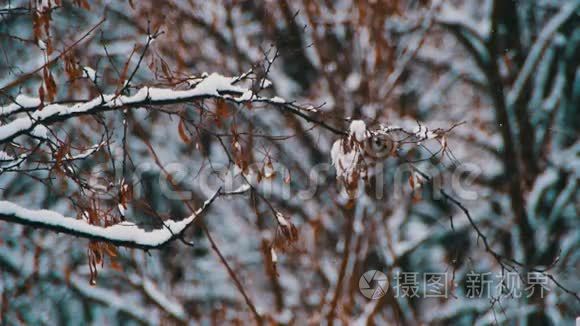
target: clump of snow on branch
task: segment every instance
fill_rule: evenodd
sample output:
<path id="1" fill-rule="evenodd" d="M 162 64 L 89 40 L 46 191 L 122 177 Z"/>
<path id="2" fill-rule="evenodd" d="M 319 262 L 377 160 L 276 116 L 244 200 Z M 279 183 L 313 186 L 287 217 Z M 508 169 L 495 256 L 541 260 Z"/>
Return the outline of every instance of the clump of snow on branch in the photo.
<path id="1" fill-rule="evenodd" d="M 84 67 L 83 68 L 84 76 L 92 81 L 96 81 L 97 75 L 96 71 L 90 67 L 86 66 Z"/>
<path id="2" fill-rule="evenodd" d="M 360 155 L 357 150 L 353 148 L 347 150 L 344 145 L 344 140 L 336 140 L 332 147 L 331 152 L 332 163 L 335 168 L 337 173 L 337 177 L 349 178 Z"/>
<path id="3" fill-rule="evenodd" d="M 31 133 L 34 136 L 40 138 L 46 139 L 49 133 L 48 128 L 42 125 L 35 126 Z"/>
<path id="4" fill-rule="evenodd" d="M 28 95 L 20 94 L 14 100 L 14 102 L 6 106 L 0 107 L 0 116 L 4 116 L 9 115 L 14 112 L 20 110 L 30 108 L 34 108 L 38 107 L 41 103 L 40 99 L 27 96 Z"/>
<path id="5" fill-rule="evenodd" d="M 349 129 L 350 131 L 350 135 L 355 137 L 355 138 L 358 142 L 362 142 L 368 138 L 369 134 L 367 130 L 365 122 L 361 120 L 353 120 L 351 124 Z"/>
<path id="6" fill-rule="evenodd" d="M 338 179 L 344 182 L 348 189 L 355 186 L 359 178 L 366 175 L 366 168 L 363 163 L 364 144 L 370 136 L 369 132 L 364 121 L 360 120 L 355 120 L 351 122 L 349 129 L 349 135 L 345 138 L 335 141 L 331 149 L 331 155 L 332 163 L 336 170 Z"/>

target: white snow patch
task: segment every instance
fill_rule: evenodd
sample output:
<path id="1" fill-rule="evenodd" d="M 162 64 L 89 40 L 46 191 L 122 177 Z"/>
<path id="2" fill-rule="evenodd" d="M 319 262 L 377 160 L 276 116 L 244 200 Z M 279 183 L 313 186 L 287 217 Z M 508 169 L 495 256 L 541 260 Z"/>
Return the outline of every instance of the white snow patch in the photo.
<path id="1" fill-rule="evenodd" d="M 271 81 L 267 79 L 263 79 L 262 82 L 262 87 L 264 88 L 268 88 L 272 86 L 273 85 Z"/>
<path id="2" fill-rule="evenodd" d="M 281 103 L 279 104 L 286 103 L 286 100 L 280 97 L 276 97 L 278 96 L 272 98 L 271 97 L 270 102 L 277 103 Z"/>
<path id="3" fill-rule="evenodd" d="M 46 139 L 49 131 L 48 128 L 42 125 L 38 125 L 31 132 L 33 136 L 40 138 Z"/>
<path id="4" fill-rule="evenodd" d="M 437 138 L 439 136 L 438 135 L 430 130 L 426 127 L 421 125 L 418 125 L 414 130 L 415 136 L 420 139 L 424 140 Z"/>
<path id="5" fill-rule="evenodd" d="M 155 284 L 148 279 L 143 279 L 143 288 L 149 297 L 161 306 L 163 307 L 163 309 L 170 313 L 177 318 L 181 320 L 186 320 L 186 314 L 185 310 L 182 305 L 169 298 L 157 288 Z"/>
<path id="6" fill-rule="evenodd" d="M 481 38 L 485 38 L 489 33 L 490 24 L 484 20 L 478 22 L 474 18 L 469 16 L 464 10 L 459 9 L 448 3 L 442 3 L 442 9 L 438 18 L 441 21 L 452 24 L 458 24 L 466 26 L 474 32 L 478 34 Z"/>
<path id="7" fill-rule="evenodd" d="M 8 115 L 15 111 L 20 110 L 18 109 L 34 108 L 38 107 L 41 103 L 40 99 L 27 96 L 27 95 L 20 94 L 16 97 L 14 102 L 6 106 L 0 108 L 0 116 Z"/>
<path id="8" fill-rule="evenodd" d="M 356 148 L 351 149 L 348 153 L 344 151 L 343 140 L 337 140 L 333 145 L 331 150 L 331 154 L 332 164 L 335 168 L 337 172 L 337 177 L 345 177 L 347 180 L 354 171 L 360 155 Z"/>
<path id="9" fill-rule="evenodd" d="M 126 208 L 124 204 L 120 203 L 118 204 L 118 208 L 120 215 L 124 217 L 126 212 Z"/>
<path id="10" fill-rule="evenodd" d="M 277 263 L 278 259 L 275 249 L 272 246 L 271 251 L 271 258 L 273 263 Z"/>
<path id="11" fill-rule="evenodd" d="M 277 220 L 280 225 L 283 226 L 289 226 L 289 224 L 288 222 L 282 213 L 278 212 L 277 211 L 276 216 Z"/>
<path id="12" fill-rule="evenodd" d="M 95 70 L 90 67 L 86 66 L 84 68 L 83 66 L 84 77 L 85 77 L 93 81 L 97 81 L 96 80 L 97 75 Z"/>
<path id="13" fill-rule="evenodd" d="M 253 96 L 253 92 L 251 90 L 247 90 L 237 99 L 241 101 L 246 101 L 251 100 L 252 96 Z"/>
<path id="14" fill-rule="evenodd" d="M 11 161 L 15 158 L 4 151 L 0 151 L 0 161 Z"/>
<path id="15" fill-rule="evenodd" d="M 47 47 L 45 42 L 43 40 L 39 39 L 38 38 L 38 43 L 37 43 L 39 48 L 44 51 L 45 49 L 46 51 L 46 47 Z"/>
<path id="16" fill-rule="evenodd" d="M 350 134 L 354 136 L 357 141 L 361 142 L 365 140 L 369 137 L 369 133 L 367 131 L 366 125 L 364 121 L 360 120 L 353 120 L 350 125 L 349 132 L 350 130 Z"/>
<path id="17" fill-rule="evenodd" d="M 55 0 L 42 0 L 38 3 L 37 10 L 41 12 L 57 6 L 57 4 Z"/>
<path id="18" fill-rule="evenodd" d="M 347 78 L 345 82 L 347 89 L 351 91 L 354 91 L 358 89 L 360 85 L 361 80 L 361 76 L 359 73 L 355 72 L 352 72 Z"/>

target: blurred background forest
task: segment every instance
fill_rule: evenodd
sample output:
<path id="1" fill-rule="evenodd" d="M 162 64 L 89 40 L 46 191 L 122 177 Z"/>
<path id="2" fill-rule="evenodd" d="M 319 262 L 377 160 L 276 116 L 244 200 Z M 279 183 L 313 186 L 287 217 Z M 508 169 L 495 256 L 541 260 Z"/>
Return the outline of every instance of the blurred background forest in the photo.
<path id="1" fill-rule="evenodd" d="M 10 325 L 223 324 L 478 324 L 567 325 L 580 316 L 580 195 L 577 188 L 580 174 L 580 3 L 575 0 L 540 0 L 210 1 L 0 0 L 0 201 L 0 323 Z M 140 250 L 55 232 L 40 225 L 25 226 L 6 211 L 6 200 L 29 209 L 46 209 L 96 225 L 107 226 L 127 220 L 147 230 L 163 228 L 163 220 L 187 217 L 220 187 L 234 193 L 218 196 L 182 235 L 158 249 Z M 239 78 L 248 90 L 269 100 L 220 94 L 196 101 L 171 101 L 70 116 L 10 137 L 5 126 L 30 116 L 29 103 L 40 112 L 50 104 L 75 105 L 110 94 L 133 96 L 144 86 L 184 91 L 202 84 L 212 73 Z M 496 280 L 478 296 L 470 297 L 466 284 L 473 273 L 515 276 L 533 295 L 516 295 Z M 368 270 L 381 270 L 390 280 L 386 295 L 370 301 L 359 290 L 359 278 Z M 356 175 L 342 175 L 332 148 L 337 139 L 361 148 Z M 377 155 L 371 141 L 398 128 L 413 135 L 386 155 Z M 424 273 L 446 273 L 446 297 L 426 298 L 422 285 Z M 418 273 L 418 295 L 402 295 L 400 274 Z M 442 131 L 423 138 L 418 136 L 424 128 Z M 541 276 L 545 283 L 532 283 L 529 275 Z M 362 119 L 362 131 L 353 127 Z"/>

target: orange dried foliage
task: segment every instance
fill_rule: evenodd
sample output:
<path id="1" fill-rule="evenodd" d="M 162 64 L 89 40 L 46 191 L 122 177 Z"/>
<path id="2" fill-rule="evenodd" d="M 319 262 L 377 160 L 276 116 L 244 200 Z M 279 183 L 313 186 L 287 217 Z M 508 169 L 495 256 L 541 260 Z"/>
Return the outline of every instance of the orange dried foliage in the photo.
<path id="1" fill-rule="evenodd" d="M 222 99 L 217 99 L 216 102 L 215 121 L 218 127 L 222 128 L 222 121 L 226 119 L 229 115 L 229 111 L 227 105 L 227 103 Z"/>
<path id="2" fill-rule="evenodd" d="M 180 119 L 178 126 L 178 133 L 180 138 L 184 143 L 189 144 L 192 142 L 192 141 L 188 134 L 187 135 L 187 130 L 185 126 L 185 121 L 182 119 Z"/>
<path id="3" fill-rule="evenodd" d="M 54 156 L 55 163 L 53 166 L 53 170 L 57 172 L 58 174 L 63 175 L 65 174 L 65 170 L 63 166 L 63 160 L 68 153 L 70 153 L 70 142 L 67 141 L 60 146 L 57 151 L 53 156 Z"/>

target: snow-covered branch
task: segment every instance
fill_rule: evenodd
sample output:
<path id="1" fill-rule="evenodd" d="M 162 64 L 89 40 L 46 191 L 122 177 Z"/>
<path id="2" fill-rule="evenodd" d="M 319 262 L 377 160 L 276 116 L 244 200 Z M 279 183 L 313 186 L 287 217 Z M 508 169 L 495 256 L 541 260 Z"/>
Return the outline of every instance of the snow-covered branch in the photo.
<path id="1" fill-rule="evenodd" d="M 548 44 L 548 42 L 563 24 L 573 17 L 576 11 L 580 6 L 580 2 L 576 1 L 573 1 L 562 6 L 559 12 L 545 25 L 531 49 L 522 68 L 519 73 L 512 89 L 508 95 L 508 105 L 513 105 L 522 95 L 522 90 L 525 84 L 531 78 L 535 66 L 540 60 L 544 51 Z"/>
<path id="2" fill-rule="evenodd" d="M 31 155 L 30 153 L 24 153 L 16 157 L 10 155 L 3 151 L 0 151 L 0 174 L 4 172 L 19 171 L 23 171 L 19 168 L 21 164 L 29 159 Z M 77 154 L 73 155 L 66 155 L 62 160 L 62 162 L 71 162 L 79 160 L 83 160 L 89 157 L 101 149 L 105 145 L 103 141 L 102 143 L 96 144 Z M 55 164 L 57 161 L 53 159 L 45 163 Z"/>
<path id="3" fill-rule="evenodd" d="M 147 278 L 131 280 L 135 286 L 140 286 L 147 298 L 148 298 L 158 306 L 179 321 L 184 322 L 187 320 L 187 314 L 185 309 L 175 298 L 171 298 L 161 291 L 155 283 L 151 280 Z"/>
<path id="4" fill-rule="evenodd" d="M 90 224 L 86 221 L 64 216 L 59 213 L 48 210 L 34 210 L 23 207 L 8 201 L 0 201 L 0 219 L 10 222 L 37 227 L 93 240 L 104 241 L 115 245 L 143 249 L 153 249 L 158 248 L 173 240 L 177 239 L 188 226 L 194 221 L 196 217 L 205 212 L 213 201 L 222 193 L 218 190 L 197 210 L 190 216 L 180 221 L 172 220 L 164 221 L 164 227 L 150 231 L 146 231 L 135 224 L 127 222 L 122 222 L 111 226 L 105 227 Z"/>
<path id="5" fill-rule="evenodd" d="M 50 104 L 40 107 L 38 101 L 29 97 L 18 97 L 13 104 L 3 107 L 0 114 L 8 115 L 17 112 L 34 110 L 27 115 L 13 120 L 5 125 L 0 126 L 0 143 L 6 143 L 18 136 L 32 132 L 39 125 L 49 125 L 74 117 L 121 109 L 192 102 L 198 100 L 214 98 L 237 103 L 259 103 L 270 104 L 283 110 L 297 115 L 309 121 L 314 122 L 332 131 L 338 132 L 323 122 L 314 120 L 304 113 L 317 112 L 317 109 L 310 106 L 304 108 L 278 97 L 269 98 L 257 95 L 250 89 L 238 86 L 239 78 L 235 77 L 225 77 L 216 73 L 194 80 L 193 88 L 185 90 L 179 90 L 167 88 L 143 87 L 133 95 L 113 95 L 113 94 L 98 96 L 90 100 L 72 105 L 56 104 Z"/>

